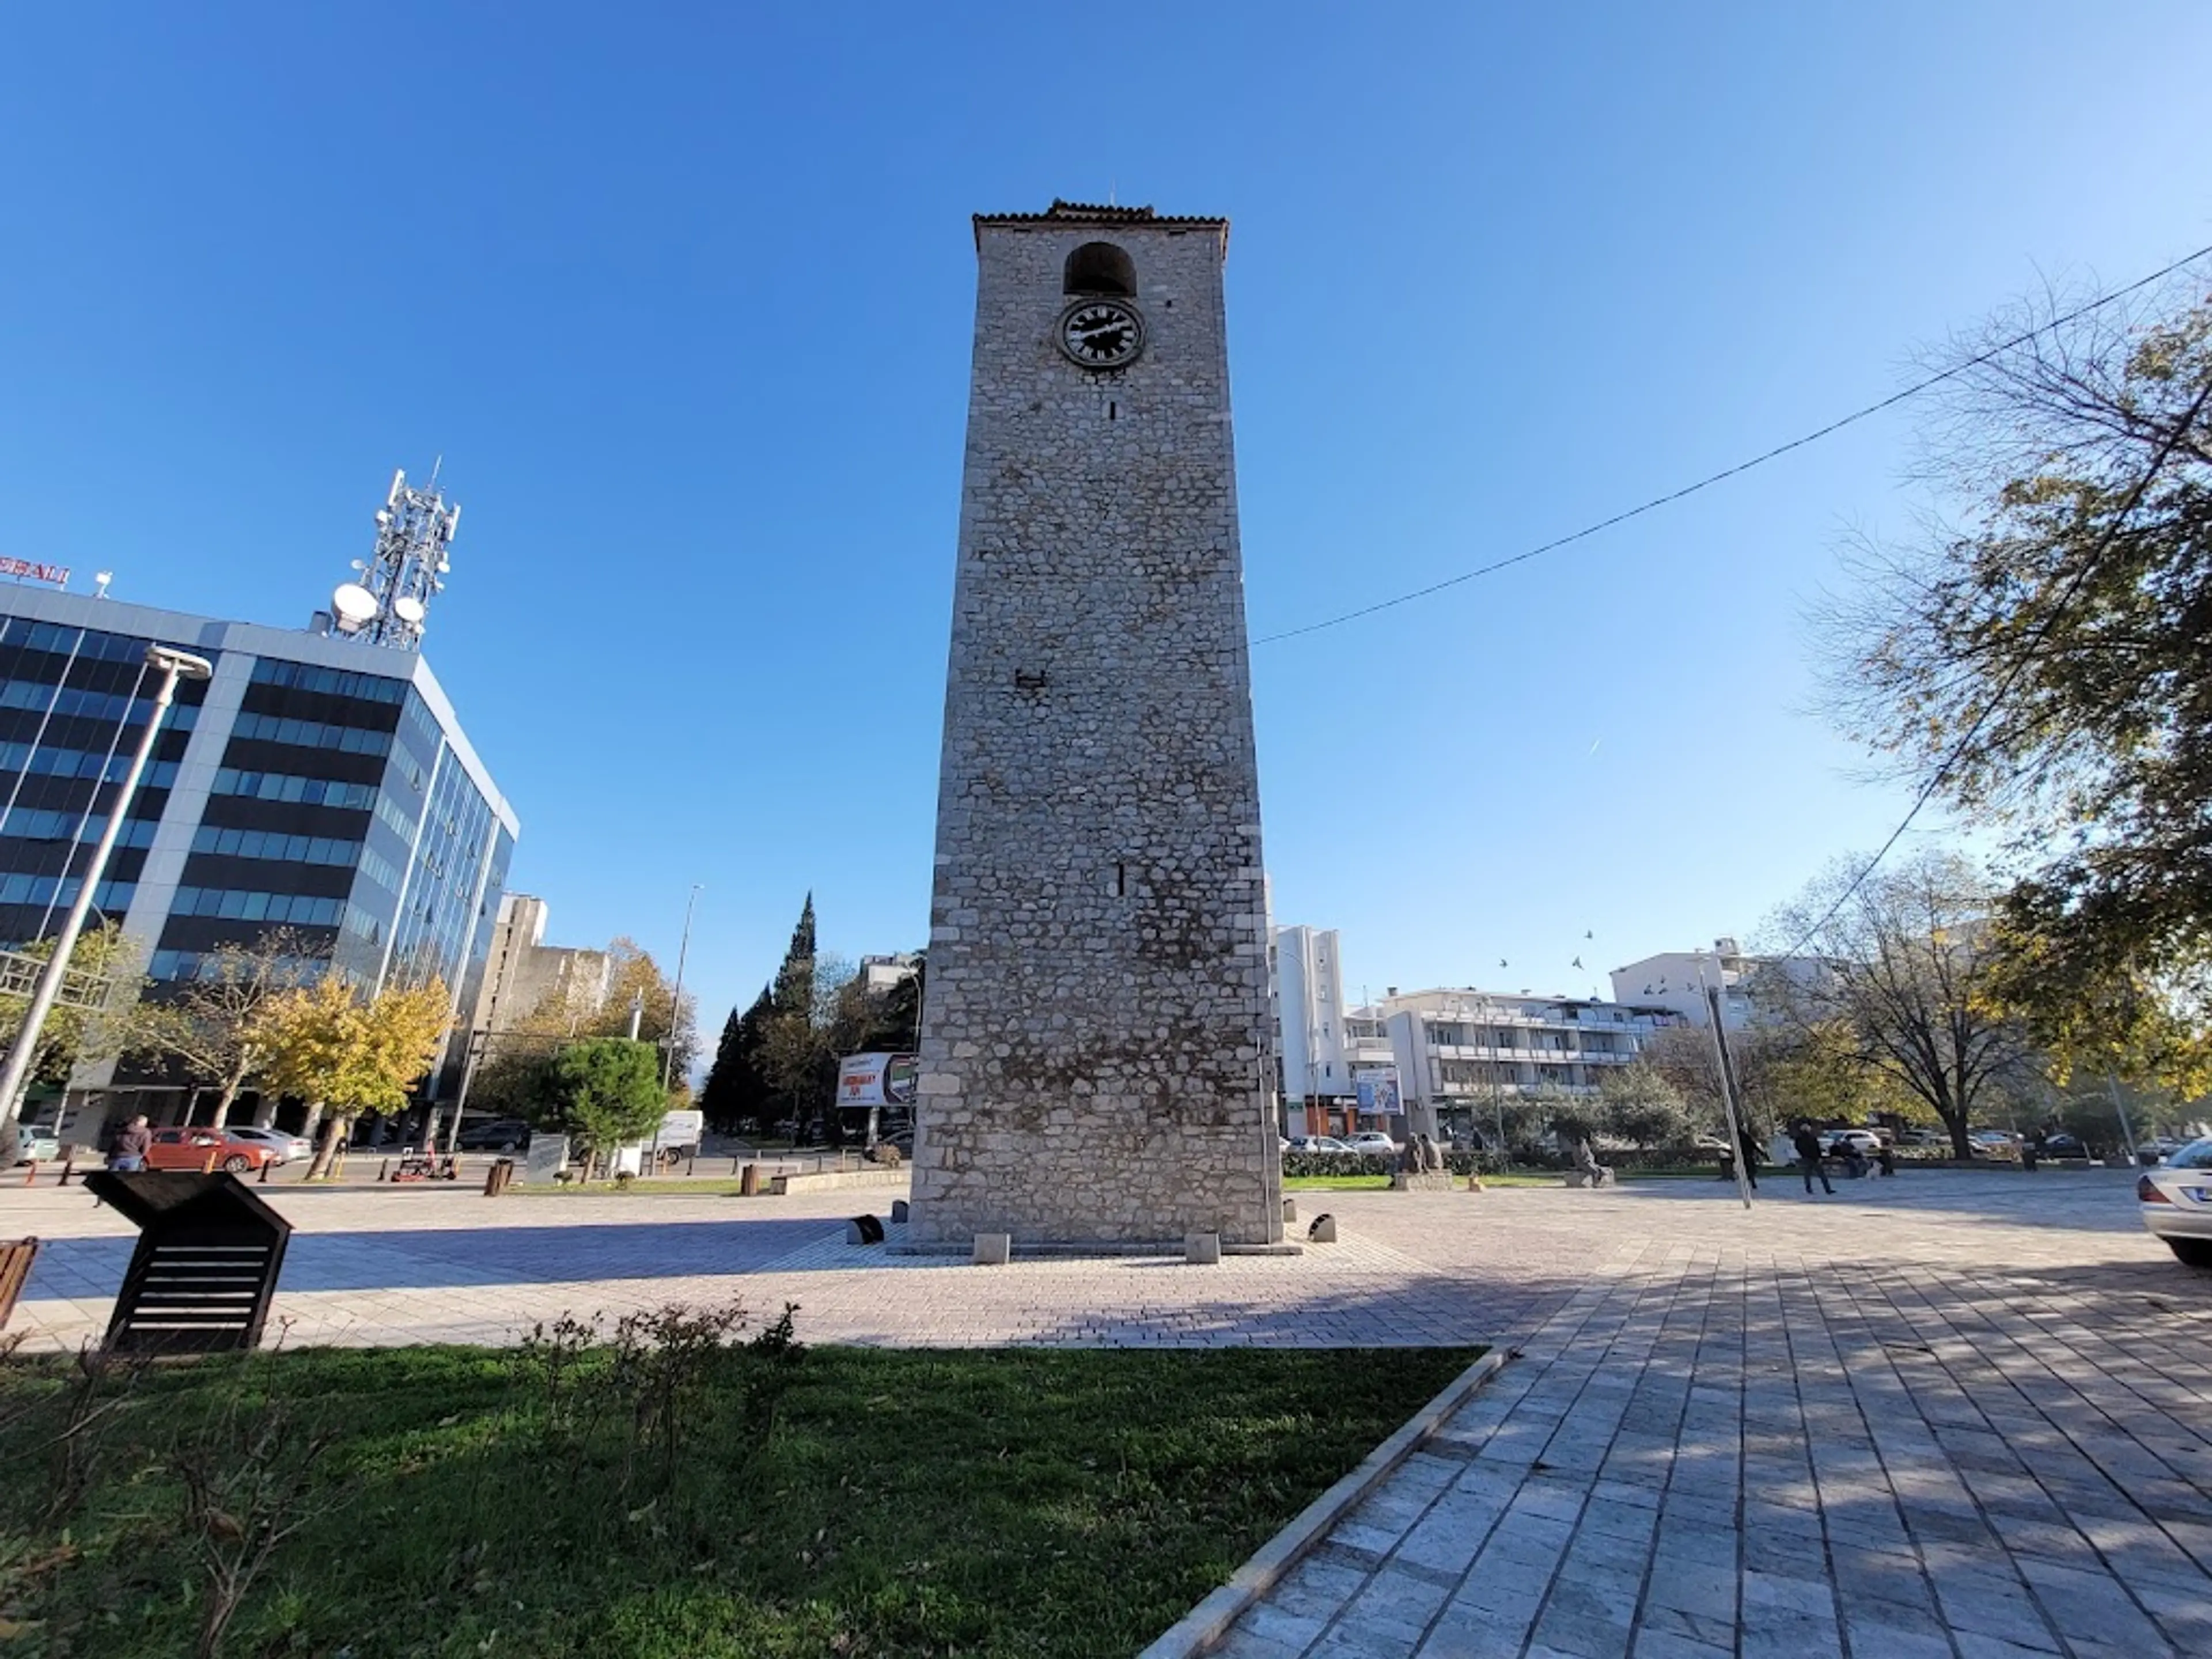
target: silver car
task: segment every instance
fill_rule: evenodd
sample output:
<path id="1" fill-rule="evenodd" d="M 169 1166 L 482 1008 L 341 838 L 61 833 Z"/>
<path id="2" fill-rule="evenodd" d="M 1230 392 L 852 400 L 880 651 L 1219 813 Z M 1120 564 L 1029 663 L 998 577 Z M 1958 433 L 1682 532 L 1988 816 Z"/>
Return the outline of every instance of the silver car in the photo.
<path id="1" fill-rule="evenodd" d="M 313 1146 L 307 1139 L 268 1127 L 232 1125 L 228 1127 L 228 1134 L 270 1146 L 276 1155 L 275 1161 L 280 1164 L 311 1158 Z"/>
<path id="2" fill-rule="evenodd" d="M 2148 1232 L 2166 1243 L 2180 1262 L 2191 1267 L 2212 1268 L 2212 1136 L 2194 1141 L 2170 1155 L 2161 1166 L 2142 1172 L 2136 1183 L 2139 1212 Z"/>

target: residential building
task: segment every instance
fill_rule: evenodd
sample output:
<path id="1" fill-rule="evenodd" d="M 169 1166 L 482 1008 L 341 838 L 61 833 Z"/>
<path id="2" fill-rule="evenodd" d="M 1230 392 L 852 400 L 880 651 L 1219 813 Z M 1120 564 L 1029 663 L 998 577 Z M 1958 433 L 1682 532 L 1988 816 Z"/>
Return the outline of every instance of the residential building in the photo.
<path id="1" fill-rule="evenodd" d="M 896 952 L 885 954 L 863 956 L 859 962 L 857 972 L 866 992 L 872 997 L 886 994 L 904 981 L 915 978 L 922 969 L 922 957 L 917 952 Z"/>
<path id="2" fill-rule="evenodd" d="M 1711 1023 L 1708 989 L 1718 990 L 1723 1028 L 1733 1030 L 1757 1022 L 1759 1015 L 1751 988 L 1760 974 L 1779 974 L 1801 981 L 1820 970 L 1816 958 L 1751 955 L 1741 951 L 1735 937 L 1720 936 L 1711 951 L 1662 952 L 1610 971 L 1610 981 L 1615 1001 L 1668 1009 L 1690 1023 L 1703 1027 Z"/>
<path id="3" fill-rule="evenodd" d="M 1388 997 L 1374 1009 L 1356 1012 L 1379 1017 L 1389 1037 L 1409 1127 L 1439 1136 L 1479 1135 L 1503 1098 L 1541 1091 L 1584 1095 L 1596 1092 L 1607 1072 L 1631 1064 L 1656 1030 L 1679 1021 L 1669 1010 L 1583 999 L 1501 994 L 1470 989 L 1433 989 Z"/>
<path id="4" fill-rule="evenodd" d="M 94 922 L 112 919 L 143 946 L 156 992 L 192 976 L 214 949 L 287 927 L 365 988 L 440 980 L 462 1008 L 476 1003 L 519 826 L 422 655 L 342 636 L 179 614 L 100 597 L 0 586 L 0 945 L 21 945 L 54 931 L 105 823 L 113 793 L 150 710 L 143 656 L 149 641 L 191 650 L 214 664 L 210 680 L 181 684 L 96 896 Z M 118 1091 L 158 1119 L 183 1110 L 185 1092 L 166 1079 L 117 1075 L 112 1065 L 81 1069 L 74 1087 Z M 449 1090 L 459 1067 L 448 1064 L 440 1075 Z"/>
<path id="5" fill-rule="evenodd" d="M 606 950 L 550 946 L 544 944 L 549 909 L 544 899 L 521 893 L 505 893 L 500 900 L 480 988 L 466 1024 L 469 1031 L 497 1035 L 513 1030 L 541 1012 L 580 1021 L 601 1012 L 608 996 L 614 961 Z"/>
<path id="6" fill-rule="evenodd" d="M 1543 1090 L 1594 1092 L 1606 1070 L 1632 1061 L 1652 1031 L 1677 1018 L 1658 1005 L 1623 1006 L 1601 1000 L 1437 988 L 1401 994 L 1395 986 L 1373 1003 L 1352 1003 L 1346 998 L 1340 937 L 1337 931 L 1286 926 L 1271 930 L 1269 964 L 1280 1057 L 1280 1121 L 1287 1133 L 1346 1133 L 1368 1127 L 1466 1135 L 1498 1098 Z"/>

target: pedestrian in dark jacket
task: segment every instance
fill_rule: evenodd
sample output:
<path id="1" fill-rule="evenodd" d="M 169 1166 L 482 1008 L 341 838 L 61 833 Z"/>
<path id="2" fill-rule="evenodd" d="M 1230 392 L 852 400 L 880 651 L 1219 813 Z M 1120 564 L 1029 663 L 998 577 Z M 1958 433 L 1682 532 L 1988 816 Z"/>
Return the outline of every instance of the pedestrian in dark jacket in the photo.
<path id="1" fill-rule="evenodd" d="M 1820 1139 L 1808 1120 L 1799 1120 L 1792 1136 L 1792 1146 L 1797 1154 L 1800 1170 L 1803 1176 L 1806 1193 L 1810 1195 L 1813 1189 L 1812 1183 L 1815 1175 L 1819 1176 L 1824 1191 L 1832 1196 L 1834 1190 L 1825 1171 Z"/>
<path id="2" fill-rule="evenodd" d="M 1757 1172 L 1761 1161 L 1759 1144 L 1751 1124 L 1747 1119 L 1739 1123 L 1738 1139 L 1743 1161 L 1743 1170 L 1749 1186 L 1755 1190 L 1758 1185 Z"/>
<path id="3" fill-rule="evenodd" d="M 107 1158 L 107 1167 L 112 1170 L 131 1171 L 143 1170 L 146 1154 L 152 1140 L 147 1117 L 141 1115 L 133 1117 L 113 1134 Z"/>

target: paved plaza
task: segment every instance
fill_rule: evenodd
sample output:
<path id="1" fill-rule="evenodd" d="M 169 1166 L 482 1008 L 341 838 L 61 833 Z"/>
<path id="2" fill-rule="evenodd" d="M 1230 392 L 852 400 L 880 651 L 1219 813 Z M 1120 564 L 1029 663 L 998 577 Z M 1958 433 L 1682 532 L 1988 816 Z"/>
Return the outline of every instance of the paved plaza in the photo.
<path id="1" fill-rule="evenodd" d="M 1602 1193 L 1521 1188 L 1474 1194 L 1298 1194 L 1301 1217 L 1335 1212 L 1344 1240 L 1291 1259 L 1234 1257 L 1212 1268 L 1148 1259 L 1023 1261 L 996 1269 L 844 1244 L 842 1218 L 896 1195 L 878 1190 L 788 1198 L 506 1196 L 424 1188 L 281 1192 L 275 1201 L 297 1225 L 276 1309 L 291 1342 L 504 1341 L 550 1316 L 736 1297 L 769 1312 L 793 1300 L 805 1340 L 897 1344 L 1328 1345 L 1505 1342 L 1520 1354 L 1241 1622 L 1220 1651 L 1246 1659 L 1319 1656 L 1788 1656 L 2212 1655 L 2212 1371 L 2203 1349 L 2212 1276 L 2184 1269 L 2140 1230 L 2124 1170 L 1910 1173 L 1811 1201 L 1774 1181 L 1748 1216 L 1719 1182 L 1652 1182 Z M 0 1191 L 0 1232 L 47 1241 L 14 1326 L 35 1346 L 70 1346 L 101 1328 L 131 1247 L 130 1230 L 75 1188 Z"/>

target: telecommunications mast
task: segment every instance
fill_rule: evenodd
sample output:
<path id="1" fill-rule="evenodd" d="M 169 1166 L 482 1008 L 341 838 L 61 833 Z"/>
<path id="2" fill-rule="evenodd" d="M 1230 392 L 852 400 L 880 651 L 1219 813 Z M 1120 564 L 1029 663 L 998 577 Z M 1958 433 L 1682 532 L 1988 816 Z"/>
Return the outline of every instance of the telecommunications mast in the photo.
<path id="1" fill-rule="evenodd" d="M 408 487 L 404 470 L 395 471 L 385 506 L 375 513 L 376 538 L 371 559 L 353 562 L 357 576 L 339 585 L 332 596 L 330 616 L 333 632 L 363 641 L 404 650 L 419 650 L 430 600 L 443 588 L 442 576 L 450 569 L 449 549 L 457 531 L 460 507 L 447 501 L 437 488 L 435 467 L 428 489 Z"/>

